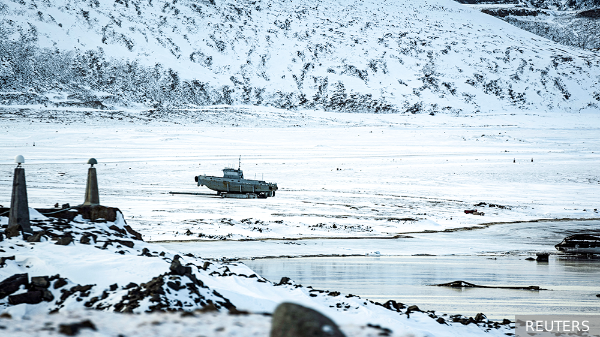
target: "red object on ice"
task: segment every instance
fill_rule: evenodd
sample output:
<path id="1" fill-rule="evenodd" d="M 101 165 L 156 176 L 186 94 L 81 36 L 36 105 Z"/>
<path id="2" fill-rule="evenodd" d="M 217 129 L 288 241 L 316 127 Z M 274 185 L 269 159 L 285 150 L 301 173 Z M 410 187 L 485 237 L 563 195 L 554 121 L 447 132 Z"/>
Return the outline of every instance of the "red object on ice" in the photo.
<path id="1" fill-rule="evenodd" d="M 478 211 L 476 210 L 464 210 L 464 213 L 467 214 L 472 214 Z"/>

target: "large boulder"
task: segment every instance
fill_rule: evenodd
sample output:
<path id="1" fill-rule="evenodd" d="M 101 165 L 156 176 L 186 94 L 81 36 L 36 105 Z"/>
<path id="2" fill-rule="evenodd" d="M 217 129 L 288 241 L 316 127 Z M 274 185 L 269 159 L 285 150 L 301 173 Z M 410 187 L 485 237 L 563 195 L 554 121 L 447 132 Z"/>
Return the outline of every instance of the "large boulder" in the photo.
<path id="1" fill-rule="evenodd" d="M 36 304 L 41 303 L 44 299 L 44 292 L 41 290 L 30 290 L 29 292 L 9 296 L 9 304 L 16 305 L 24 303 L 29 304 Z"/>
<path id="2" fill-rule="evenodd" d="M 15 226 L 11 226 L 6 229 L 5 230 L 5 234 L 7 238 L 10 238 L 19 236 L 21 233 L 21 225 L 17 225 Z"/>
<path id="3" fill-rule="evenodd" d="M 95 331 L 97 330 L 94 324 L 89 320 L 85 320 L 77 323 L 67 324 L 60 324 L 59 327 L 59 333 L 69 336 L 73 336 L 77 335 L 80 331 L 82 329 L 90 329 Z"/>
<path id="4" fill-rule="evenodd" d="M 315 310 L 296 304 L 284 302 L 277 307 L 272 317 L 272 324 L 270 337 L 343 337 L 344 335 L 332 320 Z"/>
<path id="5" fill-rule="evenodd" d="M 192 272 L 192 268 L 188 266 L 183 266 L 180 261 L 180 257 L 179 255 L 175 255 L 170 266 L 170 270 L 172 274 L 177 275 L 183 276 L 184 275 L 190 275 Z"/>
<path id="6" fill-rule="evenodd" d="M 15 274 L 0 282 L 0 299 L 4 298 L 20 289 L 21 285 L 29 286 L 28 275 L 29 274 L 25 273 L 23 274 Z"/>

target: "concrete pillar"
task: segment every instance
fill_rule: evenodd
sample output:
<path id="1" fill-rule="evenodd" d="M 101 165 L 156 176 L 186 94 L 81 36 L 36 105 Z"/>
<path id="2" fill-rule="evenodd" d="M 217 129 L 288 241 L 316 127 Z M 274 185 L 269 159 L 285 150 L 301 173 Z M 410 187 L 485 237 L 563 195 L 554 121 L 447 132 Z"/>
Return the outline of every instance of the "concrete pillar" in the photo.
<path id="1" fill-rule="evenodd" d="M 83 205 L 100 205 L 96 170 L 92 165 L 97 164 L 96 159 L 92 158 L 88 162 L 91 166 L 88 170 L 88 174 L 85 195 L 85 200 Z"/>
<path id="2" fill-rule="evenodd" d="M 13 185 L 9 215 L 9 222 L 7 231 L 7 237 L 10 232 L 14 236 L 18 235 L 18 229 L 19 225 L 24 238 L 32 234 L 30 223 L 29 211 L 26 186 L 25 173 L 24 168 L 20 167 L 22 161 L 23 163 L 22 156 L 18 156 L 22 160 L 17 167 L 14 172 Z"/>

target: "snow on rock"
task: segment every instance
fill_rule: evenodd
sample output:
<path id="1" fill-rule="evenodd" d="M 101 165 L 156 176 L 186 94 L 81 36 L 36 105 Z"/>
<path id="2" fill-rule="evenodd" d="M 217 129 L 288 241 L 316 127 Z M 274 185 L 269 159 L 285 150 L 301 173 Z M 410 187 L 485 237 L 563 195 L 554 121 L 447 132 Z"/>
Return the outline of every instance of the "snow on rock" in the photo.
<path id="1" fill-rule="evenodd" d="M 89 329 L 100 335 L 119 333 L 134 335 L 129 328 L 135 326 L 137 333 L 147 336 L 158 336 L 169 328 L 169 335 L 181 336 L 194 327 L 212 336 L 220 336 L 223 329 L 230 335 L 266 334 L 270 327 L 270 314 L 280 302 L 292 302 L 318 310 L 334 320 L 347 335 L 372 336 L 375 332 L 388 331 L 388 335 L 403 335 L 408 334 L 446 336 L 460 335 L 469 336 L 499 336 L 512 330 L 510 325 L 458 316 L 449 316 L 391 301 L 381 304 L 338 292 L 305 287 L 285 277 L 278 283 L 273 283 L 256 274 L 242 263 L 207 260 L 192 254 L 177 255 L 157 245 L 137 240 L 123 240 L 122 217 L 112 222 L 103 219 L 89 220 L 79 216 L 68 220 L 47 215 L 47 219 L 33 221 L 34 232 L 43 230 L 45 234 L 39 242 L 28 242 L 19 237 L 0 241 L 0 253 L 3 263 L 0 267 L 0 312 L 0 327 L 12 336 L 20 336 L 25 332 L 45 336 L 62 329 Z M 51 239 L 66 236 L 73 238 L 68 244 L 53 243 Z M 189 314 L 158 314 L 171 311 L 181 311 Z M 123 316 L 115 313 L 136 313 L 141 315 Z M 203 317 L 193 321 L 189 317 Z M 54 313 L 51 320 L 47 313 Z"/>

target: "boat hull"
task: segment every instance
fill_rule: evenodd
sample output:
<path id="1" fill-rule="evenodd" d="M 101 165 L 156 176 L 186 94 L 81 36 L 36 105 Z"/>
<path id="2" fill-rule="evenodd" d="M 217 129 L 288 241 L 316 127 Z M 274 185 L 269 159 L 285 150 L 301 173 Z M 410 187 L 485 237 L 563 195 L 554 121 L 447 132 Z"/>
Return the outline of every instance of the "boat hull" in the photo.
<path id="1" fill-rule="evenodd" d="M 210 189 L 215 191 L 219 194 L 225 193 L 230 194 L 255 194 L 260 197 L 271 197 L 275 196 L 275 192 L 278 188 L 276 183 L 268 183 L 263 181 L 246 179 L 232 179 L 220 177 L 201 175 L 195 177 L 198 186 L 205 186 Z"/>

